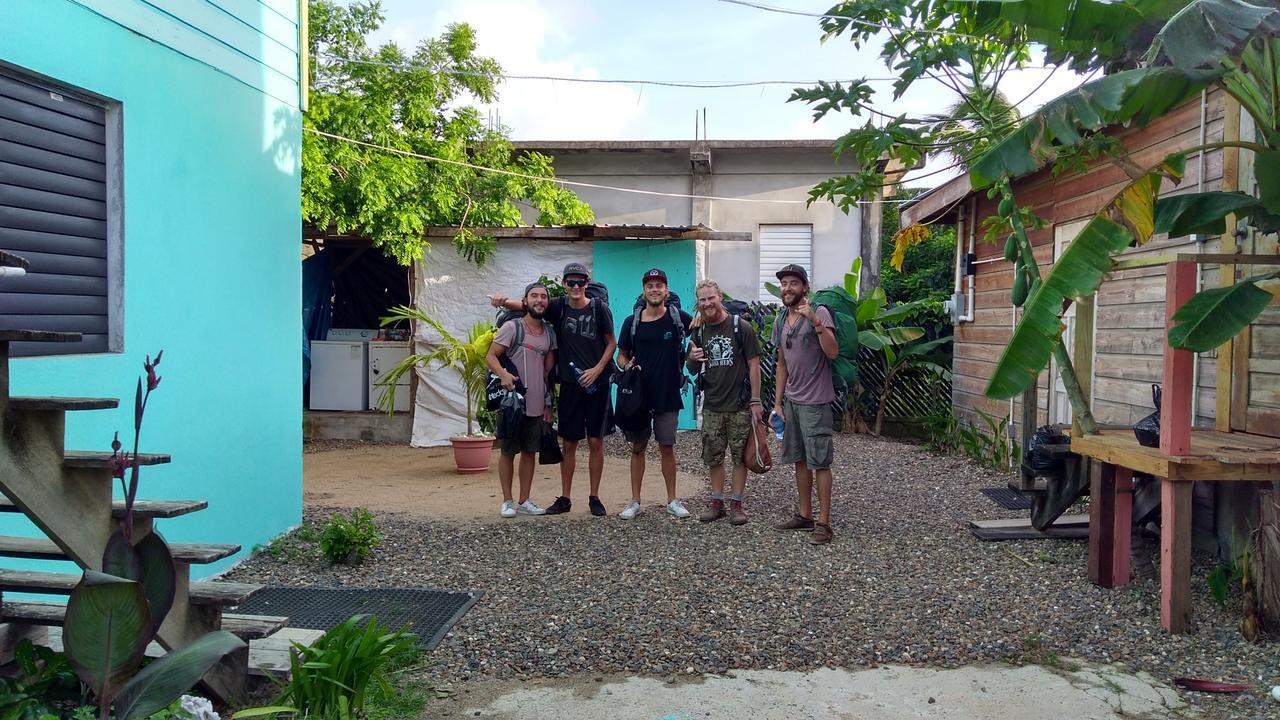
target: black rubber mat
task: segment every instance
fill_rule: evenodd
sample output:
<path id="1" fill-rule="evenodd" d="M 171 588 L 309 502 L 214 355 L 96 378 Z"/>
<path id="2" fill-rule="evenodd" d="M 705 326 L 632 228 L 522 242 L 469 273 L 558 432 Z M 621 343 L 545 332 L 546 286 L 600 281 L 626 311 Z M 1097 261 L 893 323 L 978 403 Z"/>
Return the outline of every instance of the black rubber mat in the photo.
<path id="1" fill-rule="evenodd" d="M 241 614 L 288 616 L 288 626 L 326 631 L 355 615 L 372 615 L 384 625 L 394 629 L 408 624 L 410 631 L 418 635 L 418 644 L 428 650 L 434 649 L 453 625 L 477 602 L 481 593 L 477 591 L 454 592 L 421 588 L 335 588 L 313 587 L 267 587 L 237 607 L 234 612 Z"/>
<path id="2" fill-rule="evenodd" d="M 991 500 L 1003 508 L 1011 510 L 1028 510 L 1032 508 L 1032 500 L 1022 493 L 1012 488 L 983 488 L 979 491 Z"/>

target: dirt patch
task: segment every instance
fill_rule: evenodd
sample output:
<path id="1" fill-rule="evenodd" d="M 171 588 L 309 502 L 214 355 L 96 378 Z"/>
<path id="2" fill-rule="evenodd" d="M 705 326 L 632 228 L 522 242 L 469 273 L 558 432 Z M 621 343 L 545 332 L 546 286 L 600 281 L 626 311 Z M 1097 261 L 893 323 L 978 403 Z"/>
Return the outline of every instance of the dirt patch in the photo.
<path id="1" fill-rule="evenodd" d="M 498 510 L 502 500 L 497 474 L 498 452 L 494 451 L 489 472 L 465 475 L 456 471 L 451 448 L 414 448 L 392 445 L 343 445 L 331 450 L 317 450 L 304 455 L 304 501 L 307 505 L 344 508 L 363 507 L 375 511 L 396 512 L 434 519 L 500 521 Z M 620 512 L 630 498 L 629 460 L 606 455 L 599 496 L 611 513 Z M 532 498 L 545 508 L 560 494 L 560 465 L 535 467 Z M 642 495 L 647 510 L 665 504 L 665 487 L 656 456 L 648 460 Z M 571 516 L 588 515 L 587 451 L 584 445 L 579 448 Z M 677 472 L 677 495 L 690 498 L 702 488 L 702 479 L 687 473 Z"/>

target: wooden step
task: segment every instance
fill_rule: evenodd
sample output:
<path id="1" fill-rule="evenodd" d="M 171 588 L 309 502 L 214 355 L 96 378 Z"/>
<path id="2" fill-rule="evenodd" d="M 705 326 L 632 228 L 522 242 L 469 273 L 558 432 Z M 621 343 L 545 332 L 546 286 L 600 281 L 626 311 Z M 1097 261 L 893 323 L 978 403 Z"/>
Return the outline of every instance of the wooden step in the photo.
<path id="1" fill-rule="evenodd" d="M 0 570 L 0 591 L 57 594 L 69 594 L 81 579 L 80 574 L 73 574 L 9 570 Z M 262 589 L 262 585 L 213 581 L 190 582 L 190 599 L 193 604 L 231 606 L 241 603 Z"/>
<path id="2" fill-rule="evenodd" d="M 207 501 L 183 500 L 136 500 L 134 504 L 134 516 L 142 518 L 172 518 L 206 509 L 208 505 Z M 21 512 L 8 498 L 0 497 L 0 512 Z M 124 500 L 114 500 L 112 506 L 113 516 L 118 518 L 123 517 L 125 510 Z"/>
<path id="3" fill-rule="evenodd" d="M 59 627 L 64 623 L 66 604 L 51 602 L 33 602 L 5 601 L 0 607 L 0 621 L 42 626 Z M 264 638 L 282 629 L 287 623 L 288 617 L 251 615 L 222 614 L 221 628 L 233 633 L 244 640 Z"/>
<path id="4" fill-rule="evenodd" d="M 267 637 L 282 629 L 288 623 L 288 618 L 279 616 L 248 615 L 224 613 L 221 620 L 221 628 L 229 631 L 244 640 L 258 639 Z"/>
<path id="5" fill-rule="evenodd" d="M 76 342 L 82 339 L 81 334 L 76 332 L 62 332 L 31 330 L 0 330 L 0 342 Z"/>
<path id="6" fill-rule="evenodd" d="M 56 560 L 68 560 L 67 556 L 51 539 L 41 537 L 0 536 L 0 557 L 13 557 Z M 233 555 L 241 550 L 239 545 L 223 544 L 200 544 L 172 543 L 169 548 L 175 560 L 192 564 L 209 564 Z"/>
<path id="7" fill-rule="evenodd" d="M 110 409 L 118 408 L 119 400 L 114 398 L 55 397 L 12 397 L 9 404 L 12 409 L 28 411 L 72 411 Z"/>
<path id="8" fill-rule="evenodd" d="M 63 465 L 70 468 L 87 469 L 111 469 L 113 454 L 109 452 L 65 451 Z M 137 457 L 137 464 L 141 466 L 150 466 L 171 463 L 171 458 L 168 454 L 145 453 L 139 453 Z"/>

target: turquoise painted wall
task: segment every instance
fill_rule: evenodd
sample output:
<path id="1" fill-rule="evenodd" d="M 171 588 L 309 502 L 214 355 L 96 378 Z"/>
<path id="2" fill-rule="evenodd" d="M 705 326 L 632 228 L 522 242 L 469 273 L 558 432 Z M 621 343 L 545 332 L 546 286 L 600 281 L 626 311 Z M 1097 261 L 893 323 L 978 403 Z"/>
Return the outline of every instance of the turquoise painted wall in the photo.
<path id="1" fill-rule="evenodd" d="M 608 286 L 615 324 L 615 332 L 619 332 L 623 319 L 629 315 L 635 300 L 644 287 L 640 279 L 649 268 L 658 267 L 664 270 L 668 277 L 670 289 L 679 295 L 683 309 L 692 315 L 695 308 L 694 289 L 696 282 L 696 243 L 691 240 L 665 241 L 598 241 L 593 244 L 593 269 L 596 279 Z M 684 429 L 696 429 L 691 389 L 684 396 L 684 408 L 679 417 L 679 428 Z"/>
<path id="2" fill-rule="evenodd" d="M 302 507 L 299 210 L 300 121 L 296 61 L 290 77 L 284 50 L 296 49 L 296 3 L 292 0 L 173 0 L 7 0 L 0 4 L 0 61 L 122 103 L 124 170 L 124 353 L 14 360 L 11 381 L 15 394 L 124 397 L 120 410 L 76 413 L 68 417 L 68 449 L 107 450 L 114 430 L 131 439 L 133 387 L 145 356 L 164 348 L 161 387 L 151 396 L 141 450 L 170 453 L 174 463 L 142 470 L 141 497 L 208 499 L 208 510 L 157 524 L 170 541 L 238 542 L 242 554 L 215 565 L 193 567 L 196 576 L 221 571 L 254 547 L 300 521 Z"/>

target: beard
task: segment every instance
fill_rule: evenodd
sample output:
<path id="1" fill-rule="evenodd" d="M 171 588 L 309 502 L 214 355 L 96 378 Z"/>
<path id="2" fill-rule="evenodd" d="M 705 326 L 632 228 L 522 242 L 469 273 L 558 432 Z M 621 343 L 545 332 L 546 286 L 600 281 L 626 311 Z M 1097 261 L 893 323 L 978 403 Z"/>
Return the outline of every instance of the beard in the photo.
<path id="1" fill-rule="evenodd" d="M 804 299 L 805 295 L 804 293 L 796 293 L 789 296 L 786 294 L 783 295 L 783 304 L 787 307 L 792 308 L 799 304 Z"/>
<path id="2" fill-rule="evenodd" d="M 662 307 L 665 304 L 666 298 L 660 298 L 656 301 L 648 296 L 645 296 L 645 301 L 648 306 L 652 308 Z"/>
<path id="3" fill-rule="evenodd" d="M 536 320 L 543 320 L 545 313 L 545 309 L 542 311 L 538 311 L 531 308 L 526 309 L 527 314 Z"/>

